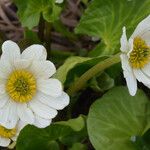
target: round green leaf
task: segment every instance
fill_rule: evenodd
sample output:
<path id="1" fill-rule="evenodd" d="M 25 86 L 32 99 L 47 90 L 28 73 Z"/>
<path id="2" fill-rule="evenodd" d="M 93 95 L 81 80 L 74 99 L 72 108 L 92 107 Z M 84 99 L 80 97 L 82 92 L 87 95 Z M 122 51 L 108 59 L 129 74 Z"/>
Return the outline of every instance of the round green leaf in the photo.
<path id="1" fill-rule="evenodd" d="M 87 122 L 88 132 L 90 139 L 90 140 L 95 148 L 95 149 L 100 150 L 137 150 L 131 141 L 134 136 L 141 136 L 143 133 L 147 125 L 148 118 L 147 111 L 147 106 L 150 105 L 150 104 L 145 94 L 140 90 L 138 90 L 137 95 L 133 97 L 129 95 L 127 88 L 123 87 L 118 87 L 111 90 L 107 93 L 100 99 L 97 100 L 92 106 L 89 113 Z"/>

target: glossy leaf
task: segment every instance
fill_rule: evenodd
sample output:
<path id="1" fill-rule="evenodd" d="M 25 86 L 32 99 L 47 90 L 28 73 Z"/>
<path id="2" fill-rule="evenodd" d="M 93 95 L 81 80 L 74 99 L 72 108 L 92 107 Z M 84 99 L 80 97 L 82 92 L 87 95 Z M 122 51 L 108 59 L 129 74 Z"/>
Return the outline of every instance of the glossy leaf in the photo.
<path id="1" fill-rule="evenodd" d="M 150 11 L 150 0 L 99 0 L 94 0 L 90 2 L 89 6 L 82 17 L 81 18 L 80 22 L 76 29 L 76 33 L 85 34 L 93 37 L 97 37 L 102 38 L 100 42 L 94 50 L 90 52 L 90 56 L 96 56 L 106 54 L 113 54 L 119 51 L 120 47 L 120 39 L 122 32 L 123 25 L 124 26 L 128 27 L 127 28 L 128 35 L 130 35 L 133 30 L 140 21 L 144 18 L 149 15 Z"/>
<path id="2" fill-rule="evenodd" d="M 85 61 L 90 60 L 90 58 L 82 57 L 75 56 L 68 58 L 63 65 L 59 67 L 55 75 L 55 78 L 59 79 L 63 84 L 66 80 L 67 75 L 69 71 L 73 68 L 75 68 L 73 67 L 79 63 L 81 63 Z"/>
<path id="3" fill-rule="evenodd" d="M 75 78 L 80 76 L 86 71 L 99 62 L 109 57 L 107 57 L 107 56 L 91 58 L 89 57 L 84 57 L 75 56 L 68 58 L 63 65 L 59 67 L 55 75 L 53 76 L 58 79 L 63 83 L 67 82 L 65 83 L 68 85 L 71 81 L 71 83 L 73 82 Z"/>
<path id="4" fill-rule="evenodd" d="M 139 89 L 135 97 L 131 96 L 130 96 L 128 91 L 127 88 L 123 87 L 117 87 L 113 89 L 112 89 L 101 98 L 96 101 L 92 106 L 89 113 L 87 123 L 88 129 L 88 133 L 91 141 L 94 147 L 98 150 L 102 149 L 109 150 L 136 150 L 136 148 L 131 141 L 132 137 L 135 136 L 142 136 L 145 129 L 147 125 L 149 120 L 147 119 L 150 117 L 147 113 L 147 108 L 150 104 L 146 95 L 140 90 Z"/>
<path id="5" fill-rule="evenodd" d="M 54 147 L 56 150 L 59 149 L 59 146 L 57 142 L 61 143 L 67 146 L 72 146 L 73 143 L 79 142 L 83 140 L 86 136 L 85 123 L 84 119 L 80 116 L 79 118 L 69 120 L 69 121 L 64 122 L 59 122 L 52 124 L 48 127 L 43 129 L 40 129 L 30 125 L 26 126 L 21 132 L 18 138 L 16 148 L 18 150 L 35 150 L 39 149 L 48 150 Z"/>

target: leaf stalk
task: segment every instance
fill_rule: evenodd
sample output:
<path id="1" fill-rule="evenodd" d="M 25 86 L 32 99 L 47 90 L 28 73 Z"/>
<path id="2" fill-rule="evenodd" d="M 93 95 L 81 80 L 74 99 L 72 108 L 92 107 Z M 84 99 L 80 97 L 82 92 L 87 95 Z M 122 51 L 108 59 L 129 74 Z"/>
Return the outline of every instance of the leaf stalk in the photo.
<path id="1" fill-rule="evenodd" d="M 91 68 L 83 74 L 76 80 L 75 81 L 72 85 L 68 88 L 67 93 L 71 96 L 77 92 L 78 91 L 82 89 L 86 85 L 87 81 L 93 77 L 100 72 L 110 67 L 111 66 L 120 62 L 120 53 L 118 53 L 108 58 L 103 61 L 100 62 Z"/>

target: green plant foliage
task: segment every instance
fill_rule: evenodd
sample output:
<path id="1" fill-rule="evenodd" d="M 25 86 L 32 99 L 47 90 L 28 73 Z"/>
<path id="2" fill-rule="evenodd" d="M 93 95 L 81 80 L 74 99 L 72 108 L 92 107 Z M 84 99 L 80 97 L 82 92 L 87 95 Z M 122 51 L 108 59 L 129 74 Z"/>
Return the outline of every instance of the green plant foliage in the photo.
<path id="1" fill-rule="evenodd" d="M 87 148 L 84 144 L 78 143 L 74 143 L 76 144 L 73 144 L 72 148 L 68 149 L 71 150 L 87 150 Z"/>
<path id="2" fill-rule="evenodd" d="M 110 77 L 107 73 L 104 72 L 102 73 L 96 77 L 95 77 L 90 81 L 89 86 L 93 89 L 98 92 L 99 91 L 103 92 L 110 89 L 114 86 L 114 79 Z"/>
<path id="3" fill-rule="evenodd" d="M 137 149 L 138 150 L 150 150 L 150 141 L 149 143 L 150 139 L 150 129 L 142 136 L 136 136 L 132 138 L 133 140 L 132 141 L 136 147 Z"/>
<path id="4" fill-rule="evenodd" d="M 68 73 L 76 64 L 81 63 L 85 61 L 90 60 L 90 58 L 75 56 L 68 58 L 63 65 L 59 67 L 55 75 L 55 78 L 59 79 L 63 84 L 66 80 L 67 75 Z"/>
<path id="5" fill-rule="evenodd" d="M 72 82 L 71 83 L 75 80 L 74 79 L 80 76 L 86 71 L 99 62 L 109 57 L 106 56 L 102 57 L 89 58 L 91 57 L 84 57 L 74 56 L 69 58 L 68 58 L 63 65 L 59 67 L 55 75 L 55 78 L 59 79 L 62 83 L 70 84 L 68 83 Z"/>
<path id="6" fill-rule="evenodd" d="M 79 131 L 83 129 L 85 125 L 85 120 L 84 116 L 79 116 L 78 119 L 74 120 L 76 119 L 71 119 L 66 122 L 67 121 L 62 121 L 55 123 L 58 124 L 69 126 L 75 131 Z"/>
<path id="7" fill-rule="evenodd" d="M 53 63 L 59 66 L 63 64 L 65 60 L 69 57 L 74 56 L 74 53 L 65 51 L 53 50 L 51 50 L 51 54 L 50 59 Z"/>
<path id="8" fill-rule="evenodd" d="M 29 27 L 27 28 L 32 29 L 33 27 L 38 25 L 40 19 L 40 15 L 42 15 L 45 20 L 49 22 L 54 22 L 54 21 L 59 19 L 59 14 L 60 16 L 61 9 L 60 5 L 55 3 L 55 0 L 24 0 L 26 1 L 19 0 L 15 0 L 15 2 L 18 8 L 18 15 L 22 24 L 23 27 Z"/>
<path id="9" fill-rule="evenodd" d="M 111 90 L 107 93 L 100 99 L 97 100 L 92 106 L 89 113 L 87 123 L 88 133 L 91 141 L 96 150 L 136 150 L 136 148 L 131 141 L 132 137 L 135 136 L 142 136 L 144 131 L 147 126 L 148 120 L 149 115 L 147 115 L 147 108 L 150 104 L 150 103 L 144 93 L 140 90 L 138 90 L 137 95 L 133 97 L 129 95 L 127 88 L 123 87 L 116 87 Z"/>
<path id="10" fill-rule="evenodd" d="M 33 44 L 40 43 L 38 44 L 42 44 L 39 39 L 37 35 L 37 33 L 33 32 L 33 31 L 26 28 L 24 32 L 24 38 L 23 39 L 18 42 L 20 43 L 18 43 L 22 50 Z"/>
<path id="11" fill-rule="evenodd" d="M 16 146 L 17 150 L 35 150 L 39 149 L 48 150 L 54 147 L 56 150 L 59 149 L 59 143 L 63 144 L 66 146 L 72 147 L 73 144 L 82 141 L 87 135 L 86 136 L 85 118 L 84 118 L 81 116 L 77 117 L 79 118 L 69 120 L 67 121 L 57 122 L 44 129 L 40 129 L 30 125 L 26 126 L 21 132 L 17 141 L 17 145 Z"/>
<path id="12" fill-rule="evenodd" d="M 81 18 L 80 22 L 75 31 L 78 33 L 101 38 L 101 41 L 94 50 L 90 52 L 90 56 L 95 56 L 107 54 L 113 54 L 117 52 L 120 48 L 119 44 L 120 40 L 120 37 L 122 33 L 122 27 L 125 26 L 127 27 L 128 34 L 132 34 L 131 33 L 138 23 L 150 13 L 150 0 L 93 0 L 85 12 L 85 13 Z"/>

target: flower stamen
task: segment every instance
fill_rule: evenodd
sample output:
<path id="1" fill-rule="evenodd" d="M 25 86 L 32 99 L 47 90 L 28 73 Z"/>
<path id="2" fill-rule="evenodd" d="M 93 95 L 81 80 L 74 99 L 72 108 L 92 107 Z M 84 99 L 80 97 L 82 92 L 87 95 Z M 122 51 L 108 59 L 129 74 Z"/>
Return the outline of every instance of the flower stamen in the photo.
<path id="1" fill-rule="evenodd" d="M 10 129 L 8 129 L 2 126 L 0 126 L 0 136 L 1 136 L 5 138 L 10 138 L 16 135 L 16 128 Z"/>
<path id="2" fill-rule="evenodd" d="M 135 39 L 134 37 L 133 48 L 133 49 L 129 56 L 129 61 L 132 67 L 133 68 L 137 69 L 142 68 L 150 61 L 150 48 L 142 38 L 138 37 L 136 37 Z"/>
<path id="3" fill-rule="evenodd" d="M 14 70 L 16 71 L 12 72 L 7 81 L 6 88 L 6 90 L 13 101 L 14 100 L 16 102 L 20 102 L 22 103 L 30 101 L 35 94 L 36 90 L 36 81 L 33 75 L 29 72 L 25 70 Z"/>

